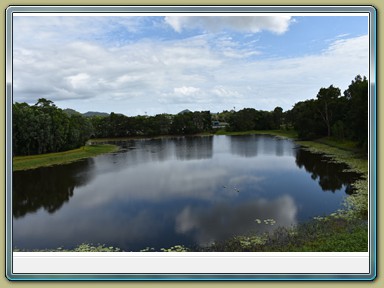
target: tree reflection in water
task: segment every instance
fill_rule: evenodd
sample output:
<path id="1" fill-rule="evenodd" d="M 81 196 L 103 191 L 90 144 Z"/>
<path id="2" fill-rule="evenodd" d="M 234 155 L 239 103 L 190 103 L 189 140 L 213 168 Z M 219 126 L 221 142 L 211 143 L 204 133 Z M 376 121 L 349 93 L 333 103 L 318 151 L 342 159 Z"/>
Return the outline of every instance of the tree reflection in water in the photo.
<path id="1" fill-rule="evenodd" d="M 59 165 L 51 167 L 44 167 L 32 170 L 18 171 L 13 173 L 13 186 L 12 209 L 14 218 L 20 218 L 24 216 L 28 213 L 33 213 L 42 208 L 48 212 L 53 213 L 59 209 L 66 202 L 72 197 L 75 188 L 84 185 L 90 180 L 91 174 L 89 172 L 94 160 L 90 158 L 65 165 Z"/>
<path id="2" fill-rule="evenodd" d="M 129 251 L 138 251 L 147 247 L 158 249 L 181 244 L 188 246 L 205 246 L 232 236 L 255 232 L 268 233 L 281 226 L 288 227 L 315 216 L 331 213 L 340 207 L 340 203 L 345 197 L 343 190 L 350 194 L 353 174 L 342 172 L 346 166 L 330 162 L 323 156 L 310 153 L 299 148 L 293 141 L 269 136 L 246 136 L 178 137 L 158 139 L 122 140 L 112 143 L 121 146 L 121 151 L 69 164 L 13 173 L 13 235 L 15 247 L 30 249 L 56 248 L 60 246 L 71 247 L 83 242 L 108 244 Z M 263 223 L 268 219 L 275 221 L 274 225 Z M 321 191 L 332 191 L 335 193 L 325 193 Z"/>
<path id="3" fill-rule="evenodd" d="M 345 171 L 349 167 L 343 163 L 335 163 L 330 161 L 330 159 L 321 154 L 315 154 L 300 148 L 296 152 L 296 163 L 299 168 L 304 168 L 307 172 L 311 173 L 311 177 L 314 181 L 318 179 L 318 183 L 323 191 L 332 191 L 333 193 L 338 190 L 342 189 L 343 185 L 345 186 L 345 193 L 351 195 L 353 192 L 353 188 L 350 183 L 360 178 L 359 174 Z"/>

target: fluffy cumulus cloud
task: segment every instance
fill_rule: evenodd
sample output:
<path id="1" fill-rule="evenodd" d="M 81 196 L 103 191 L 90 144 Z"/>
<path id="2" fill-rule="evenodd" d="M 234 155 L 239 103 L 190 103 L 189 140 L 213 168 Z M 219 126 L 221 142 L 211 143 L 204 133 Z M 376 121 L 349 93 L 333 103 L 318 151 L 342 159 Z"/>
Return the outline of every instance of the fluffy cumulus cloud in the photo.
<path id="1" fill-rule="evenodd" d="M 290 109 L 295 102 L 315 97 L 319 89 L 331 85 L 346 89 L 356 74 L 368 75 L 368 35 L 336 39 L 320 52 L 295 57 L 274 57 L 262 54 L 262 45 L 257 38 L 241 38 L 221 33 L 190 35 L 180 38 L 147 36 L 131 41 L 104 40 L 109 37 L 121 38 L 114 34 L 116 26 L 131 34 L 137 32 L 137 25 L 132 24 L 133 20 L 124 22 L 102 17 L 63 19 L 19 17 L 15 23 L 13 58 L 13 83 L 14 101 L 35 103 L 38 98 L 45 97 L 55 102 L 59 107 L 76 109 L 83 113 L 90 110 L 123 113 L 127 115 L 169 113 L 176 113 L 185 109 L 196 110 L 210 110 L 214 112 L 236 108 L 252 107 L 269 111 L 280 105 L 285 110 Z M 226 17 L 216 18 L 216 23 L 210 23 L 210 17 L 198 17 L 192 21 L 192 17 L 164 18 L 177 30 L 182 31 L 191 20 L 194 26 L 220 30 L 223 26 L 241 31 L 253 32 L 265 29 L 279 33 L 286 31 L 291 20 L 287 17 L 252 18 Z M 98 30 L 93 27 L 103 27 Z"/>
<path id="2" fill-rule="evenodd" d="M 198 88 L 192 87 L 188 87 L 182 86 L 184 87 L 174 88 L 174 93 L 176 94 L 180 94 L 185 96 L 194 95 L 192 94 L 196 94 L 201 90 Z"/>
<path id="3" fill-rule="evenodd" d="M 216 32 L 225 29 L 233 30 L 241 32 L 248 32 L 255 33 L 266 30 L 279 34 L 286 32 L 291 22 L 291 16 L 166 16 L 165 20 L 175 31 L 180 32 L 185 29 L 196 28 L 202 29 L 208 31 Z"/>

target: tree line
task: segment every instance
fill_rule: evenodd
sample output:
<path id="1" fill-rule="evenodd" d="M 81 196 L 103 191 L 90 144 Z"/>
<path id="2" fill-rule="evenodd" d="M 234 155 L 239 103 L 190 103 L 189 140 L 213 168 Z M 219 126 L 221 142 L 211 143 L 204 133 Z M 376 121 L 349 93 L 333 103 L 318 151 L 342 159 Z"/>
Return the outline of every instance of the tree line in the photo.
<path id="1" fill-rule="evenodd" d="M 40 154 L 70 150 L 84 145 L 91 135 L 93 129 L 91 123 L 84 117 L 80 114 L 75 114 L 69 115 L 55 105 L 52 101 L 42 98 L 35 104 L 31 106 L 26 103 L 13 103 L 13 119 L 12 123 L 13 127 L 12 133 L 13 147 L 13 155 L 27 155 Z"/>
<path id="2" fill-rule="evenodd" d="M 71 109 L 63 110 L 59 108 L 51 101 L 41 97 L 36 104 L 31 106 L 26 103 L 13 103 L 13 132 L 12 136 L 13 146 L 13 155 L 30 155 L 64 151 L 74 149 L 85 145 L 86 141 L 92 138 L 138 137 L 143 136 L 174 135 L 190 135 L 210 131 L 211 127 L 211 115 L 210 111 L 201 111 L 182 113 L 174 115 L 168 114 L 161 114 L 153 116 L 138 116 L 130 117 L 112 112 L 107 116 L 98 116 L 86 117 L 79 113 Z"/>
<path id="3" fill-rule="evenodd" d="M 367 148 L 368 142 L 368 83 L 367 78 L 357 75 L 342 95 L 340 89 L 331 85 L 327 88 L 321 88 L 317 93 L 316 98 L 298 102 L 290 110 L 283 112 L 282 107 L 277 107 L 272 111 L 266 111 L 256 110 L 252 108 L 246 108 L 239 111 L 224 111 L 216 116 L 218 120 L 223 121 L 228 123 L 226 130 L 231 131 L 263 130 L 278 129 L 293 129 L 298 132 L 298 137 L 303 140 L 311 140 L 323 137 L 333 137 L 342 140 L 350 140 L 357 141 L 360 147 Z"/>
<path id="4" fill-rule="evenodd" d="M 331 136 L 343 140 L 347 139 L 357 141 L 361 147 L 367 148 L 368 142 L 368 82 L 366 77 L 362 77 L 358 75 L 352 81 L 347 90 L 341 95 L 340 89 L 332 85 L 327 88 L 321 88 L 316 96 L 316 99 L 312 99 L 296 103 L 293 108 L 285 113 L 285 123 L 292 126 L 297 132 L 300 139 L 314 139 L 327 136 Z"/>
<path id="5" fill-rule="evenodd" d="M 257 110 L 253 108 L 245 108 L 238 111 L 224 111 L 213 115 L 208 111 L 188 111 L 174 115 L 170 114 L 160 114 L 153 116 L 136 116 L 130 117 L 112 112 L 107 116 L 98 116 L 86 117 L 79 113 L 67 113 L 55 105 L 52 101 L 42 98 L 34 105 L 17 102 L 13 104 L 13 155 L 29 155 L 63 151 L 73 149 L 84 145 L 88 139 L 93 137 L 100 138 L 171 135 L 191 135 L 206 132 L 214 132 L 212 128 L 212 120 L 224 122 L 228 131 L 268 130 L 275 129 L 295 129 L 300 139 L 313 139 L 327 136 L 331 136 L 341 139 L 348 139 L 356 141 L 363 147 L 367 148 L 368 138 L 368 82 L 366 78 L 357 75 L 342 96 L 340 89 L 332 85 L 327 88 L 321 88 L 314 99 L 299 102 L 294 105 L 292 109 L 284 112 L 281 107 L 277 107 L 272 111 Z"/>
<path id="6" fill-rule="evenodd" d="M 111 113 L 108 117 L 98 116 L 91 117 L 90 120 L 94 129 L 94 137 L 101 138 L 147 136 L 170 135 L 190 135 L 210 131 L 211 127 L 211 115 L 210 111 L 197 111 L 193 112 L 180 113 L 175 115 L 167 114 L 160 114 L 153 116 L 140 116 L 129 117 L 121 114 Z"/>
<path id="7" fill-rule="evenodd" d="M 276 107 L 273 111 L 269 111 L 257 110 L 253 108 L 245 108 L 236 112 L 237 111 L 232 111 L 228 114 L 226 110 L 224 113 L 219 113 L 218 117 L 221 120 L 227 121 L 228 125 L 226 130 L 235 132 L 238 131 L 261 130 L 279 129 L 283 123 L 283 109 L 280 107 Z"/>

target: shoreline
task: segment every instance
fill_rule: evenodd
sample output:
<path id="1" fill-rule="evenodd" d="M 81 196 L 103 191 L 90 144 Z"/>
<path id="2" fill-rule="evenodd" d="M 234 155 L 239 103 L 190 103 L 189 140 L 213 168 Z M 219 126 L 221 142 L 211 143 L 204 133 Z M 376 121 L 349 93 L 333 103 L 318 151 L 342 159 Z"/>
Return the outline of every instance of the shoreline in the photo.
<path id="1" fill-rule="evenodd" d="M 292 130 L 288 131 L 282 130 L 255 130 L 235 132 L 229 132 L 220 130 L 215 133 L 208 132 L 193 134 L 186 134 L 188 135 L 178 134 L 173 135 L 171 134 L 164 135 L 142 136 L 116 137 L 114 138 L 97 138 L 89 139 L 86 143 L 97 143 L 109 141 L 118 141 L 139 140 L 143 140 L 158 139 L 167 138 L 190 137 L 206 137 L 218 135 L 219 136 L 223 135 L 226 136 L 249 135 L 268 135 L 284 137 L 294 140 L 297 138 L 297 133 Z"/>
<path id="2" fill-rule="evenodd" d="M 313 141 L 298 141 L 293 131 L 272 131 L 250 131 L 220 134 L 189 135 L 193 136 L 234 135 L 247 135 L 266 134 L 278 137 L 289 138 L 308 151 L 329 156 L 332 162 L 341 162 L 348 165 L 348 171 L 353 171 L 362 175 L 361 179 L 351 183 L 357 191 L 345 199 L 345 207 L 323 217 L 315 217 L 307 222 L 288 229 L 280 229 L 276 235 L 239 235 L 222 243 L 218 243 L 206 249 L 206 252 L 223 251 L 261 251 L 268 252 L 278 251 L 291 252 L 307 252 L 314 251 L 318 252 L 367 251 L 368 247 L 368 226 L 367 222 L 368 216 L 368 186 L 369 182 L 368 165 L 368 157 L 359 152 L 350 141 L 340 141 L 324 138 Z M 103 251 L 117 252 L 122 250 L 115 248 L 106 251 L 104 246 L 96 248 L 84 243 L 73 250 L 60 249 L 55 251 L 87 251 L 91 252 L 96 250 Z M 165 252 L 171 251 L 180 252 L 192 251 L 182 246 L 176 246 L 161 250 Z M 99 142 L 118 140 L 131 140 L 126 138 L 118 138 L 114 139 L 95 139 Z M 136 138 L 134 139 L 148 139 L 163 138 L 163 136 Z M 180 137 L 184 135 L 170 135 L 164 137 Z M 105 146 L 104 145 L 90 145 L 84 147 Z M 115 150 L 118 146 L 111 145 Z"/>
<path id="3" fill-rule="evenodd" d="M 56 165 L 66 164 L 83 159 L 94 157 L 103 154 L 113 152 L 118 150 L 118 146 L 107 144 L 101 145 L 89 145 L 83 146 L 79 148 L 67 151 L 35 155 L 21 156 L 17 156 L 13 157 L 13 171 L 22 171 L 34 169 L 42 167 L 48 167 Z"/>

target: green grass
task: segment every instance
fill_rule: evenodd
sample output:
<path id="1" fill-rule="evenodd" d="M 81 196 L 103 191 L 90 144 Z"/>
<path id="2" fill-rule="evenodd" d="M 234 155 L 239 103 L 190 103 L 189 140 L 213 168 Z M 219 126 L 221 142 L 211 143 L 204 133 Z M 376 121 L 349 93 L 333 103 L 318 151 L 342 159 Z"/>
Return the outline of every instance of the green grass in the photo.
<path id="1" fill-rule="evenodd" d="M 323 138 L 318 139 L 314 142 L 316 142 L 328 145 L 328 146 L 335 147 L 340 149 L 349 151 L 354 152 L 359 154 L 362 153 L 361 149 L 357 146 L 357 142 L 356 141 L 346 140 L 342 140 L 331 137 L 325 137 Z"/>
<path id="2" fill-rule="evenodd" d="M 335 232 L 331 230 L 330 233 L 320 233 L 315 241 L 309 241 L 302 246 L 295 249 L 295 251 L 300 252 L 368 252 L 368 229 L 367 225 L 360 225 L 356 227 L 350 225 L 346 225 L 341 231 Z"/>
<path id="3" fill-rule="evenodd" d="M 34 169 L 39 167 L 50 166 L 69 163 L 82 159 L 96 156 L 100 154 L 116 151 L 118 147 L 114 145 L 87 145 L 77 149 L 61 152 L 36 155 L 26 156 L 19 156 L 13 157 L 13 171 L 25 170 Z"/>
<path id="4" fill-rule="evenodd" d="M 285 228 L 279 228 L 271 234 L 237 236 L 225 241 L 215 243 L 209 247 L 203 249 L 203 251 L 210 252 L 306 252 L 364 252 L 368 251 L 368 228 L 365 221 L 354 219 L 349 219 L 334 217 L 328 217 L 323 219 L 314 219 L 305 223 L 299 224 L 293 227 Z"/>

